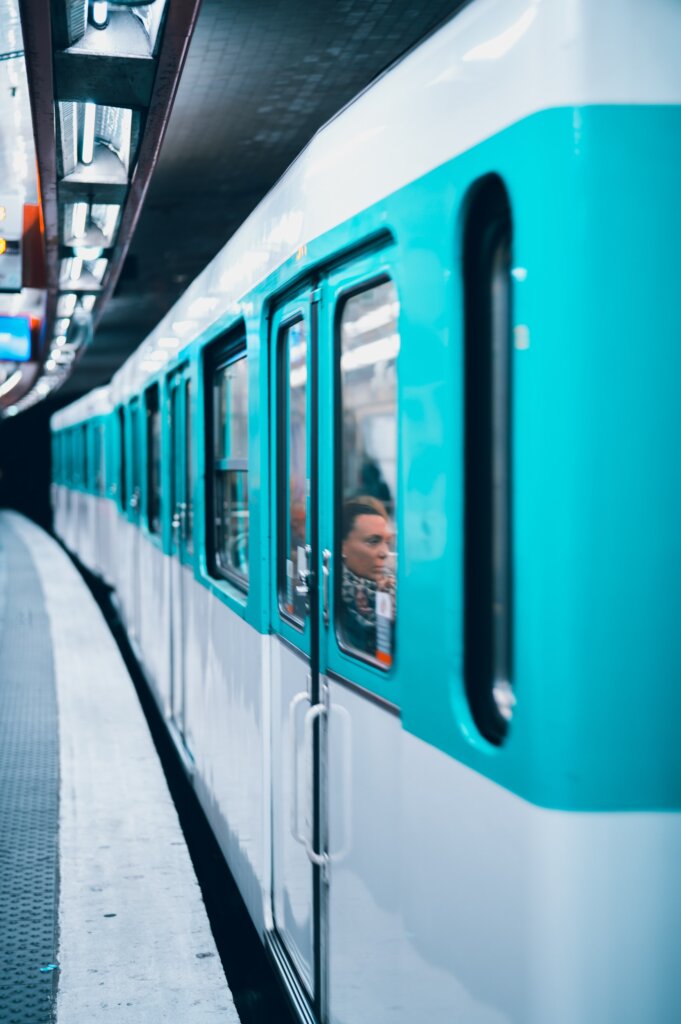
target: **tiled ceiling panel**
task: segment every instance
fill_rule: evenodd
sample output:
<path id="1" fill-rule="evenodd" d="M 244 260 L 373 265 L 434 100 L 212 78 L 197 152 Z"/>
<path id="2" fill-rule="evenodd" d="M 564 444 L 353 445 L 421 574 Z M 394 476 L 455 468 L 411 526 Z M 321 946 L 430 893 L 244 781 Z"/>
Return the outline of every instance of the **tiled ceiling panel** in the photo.
<path id="1" fill-rule="evenodd" d="M 316 130 L 397 58 L 462 6 L 462 0 L 431 0 L 418 4 L 404 0 L 320 0 L 314 5 L 293 0 L 204 0 L 160 157 L 121 279 L 98 327 L 94 343 L 59 396 L 60 402 L 106 381 L 226 241 L 309 140 Z"/>

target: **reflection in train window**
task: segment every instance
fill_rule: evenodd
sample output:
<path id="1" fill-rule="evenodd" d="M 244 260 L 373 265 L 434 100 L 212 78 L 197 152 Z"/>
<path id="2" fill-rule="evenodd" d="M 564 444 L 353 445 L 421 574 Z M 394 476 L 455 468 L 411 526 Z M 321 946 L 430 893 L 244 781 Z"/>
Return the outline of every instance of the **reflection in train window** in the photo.
<path id="1" fill-rule="evenodd" d="M 185 404 L 184 408 L 185 418 L 185 489 L 186 519 L 185 536 L 186 550 L 190 555 L 193 551 L 193 502 L 192 479 L 192 446 L 191 423 L 191 382 L 188 377 L 185 381 Z"/>
<path id="2" fill-rule="evenodd" d="M 118 496 L 121 510 L 125 510 L 127 505 L 126 454 L 125 421 L 125 415 L 123 407 L 119 407 L 117 413 L 119 433 L 119 478 L 118 483 L 119 487 Z"/>
<path id="3" fill-rule="evenodd" d="M 94 425 L 94 440 L 95 492 L 102 497 L 105 493 L 106 487 L 105 444 L 105 431 L 103 423 L 100 422 Z"/>
<path id="4" fill-rule="evenodd" d="M 247 364 L 245 352 L 241 351 L 227 363 L 219 366 L 213 374 L 213 472 L 214 550 L 215 570 L 221 575 L 233 579 L 242 586 L 247 583 L 248 573 L 249 507 L 248 500 L 248 397 Z"/>
<path id="5" fill-rule="evenodd" d="M 80 430 L 81 436 L 81 485 L 85 490 L 88 486 L 89 480 L 88 435 L 87 425 L 83 425 Z"/>
<path id="6" fill-rule="evenodd" d="M 147 438 L 147 523 L 149 531 L 154 534 L 159 534 L 161 527 L 161 421 L 159 405 L 159 387 L 155 385 L 146 392 Z"/>
<path id="7" fill-rule="evenodd" d="M 131 508 L 137 518 L 139 515 L 139 508 L 141 488 L 141 470 L 140 445 L 139 403 L 137 398 L 130 403 L 130 428 L 129 435 L 131 458 Z"/>
<path id="8" fill-rule="evenodd" d="M 280 541 L 279 546 L 279 598 L 281 611 L 301 621 L 306 615 L 306 598 L 298 585 L 300 576 L 308 571 L 307 498 L 307 337 L 305 322 L 300 320 L 284 328 L 280 335 L 279 366 L 280 405 L 282 416 L 280 436 L 283 440 L 279 476 Z"/>
<path id="9" fill-rule="evenodd" d="M 341 643 L 387 670 L 393 662 L 396 608 L 397 397 L 397 361 L 400 345 L 398 330 L 399 302 L 394 284 L 387 279 L 351 296 L 344 304 L 339 323 L 339 380 L 340 390 L 338 435 L 341 448 L 340 467 L 341 478 L 337 485 L 338 551 L 342 565 L 336 598 L 338 636 Z"/>

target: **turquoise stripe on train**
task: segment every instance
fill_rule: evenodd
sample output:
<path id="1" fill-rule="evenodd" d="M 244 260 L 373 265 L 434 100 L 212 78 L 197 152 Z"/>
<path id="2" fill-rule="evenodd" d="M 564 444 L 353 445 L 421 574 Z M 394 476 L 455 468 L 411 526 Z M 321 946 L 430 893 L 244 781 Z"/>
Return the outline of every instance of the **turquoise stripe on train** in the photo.
<path id="1" fill-rule="evenodd" d="M 249 385 L 267 395 L 266 325 L 262 313 L 265 300 L 305 272 L 383 229 L 395 239 L 384 254 L 393 267 L 401 301 L 399 391 L 401 417 L 397 653 L 395 675 L 366 669 L 363 683 L 400 707 L 404 728 L 536 805 L 575 811 L 678 810 L 681 805 L 681 632 L 676 624 L 681 603 L 681 484 L 676 449 L 681 430 L 681 318 L 677 301 L 681 224 L 677 177 L 681 163 L 681 107 L 597 106 L 544 111 L 519 122 L 306 246 L 304 258 L 292 258 L 249 296 Z M 459 252 L 466 193 L 473 182 L 488 172 L 499 172 L 510 194 L 514 223 L 514 318 L 519 346 L 513 356 L 513 507 L 516 712 L 507 742 L 498 750 L 477 735 L 465 700 L 462 677 L 462 316 Z M 262 414 L 251 409 L 252 533 L 266 552 L 271 511 Z M 223 592 L 205 577 L 205 565 L 194 570 L 218 597 L 262 631 L 267 628 L 270 566 L 252 551 L 252 582 L 245 605 Z M 199 349 L 235 321 L 226 316 L 195 342 L 190 353 L 196 374 Z M 203 432 L 193 438 L 199 475 L 206 469 Z M 206 522 L 201 487 L 195 487 L 197 524 Z"/>

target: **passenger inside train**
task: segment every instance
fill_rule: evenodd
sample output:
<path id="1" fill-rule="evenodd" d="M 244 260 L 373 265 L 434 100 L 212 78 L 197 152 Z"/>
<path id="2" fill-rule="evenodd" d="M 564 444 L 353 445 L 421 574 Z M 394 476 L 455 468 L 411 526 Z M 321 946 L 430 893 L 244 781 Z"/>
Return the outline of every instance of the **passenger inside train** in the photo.
<path id="1" fill-rule="evenodd" d="M 381 663 L 392 658 L 396 583 L 390 555 L 393 532 L 386 508 L 380 500 L 365 494 L 346 501 L 343 511 L 342 534 L 341 628 L 344 640 L 355 649 L 376 657 Z"/>

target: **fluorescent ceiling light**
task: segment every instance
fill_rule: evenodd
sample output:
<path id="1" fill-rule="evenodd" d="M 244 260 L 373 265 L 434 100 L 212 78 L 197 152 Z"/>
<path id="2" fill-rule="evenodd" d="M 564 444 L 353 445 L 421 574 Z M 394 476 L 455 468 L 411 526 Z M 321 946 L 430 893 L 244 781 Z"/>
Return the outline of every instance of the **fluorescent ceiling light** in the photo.
<path id="1" fill-rule="evenodd" d="M 57 315 L 61 317 L 72 317 L 76 305 L 77 297 L 75 293 L 68 293 L 60 296 L 57 306 Z"/>
<path id="2" fill-rule="evenodd" d="M 81 275 L 83 267 L 83 261 L 82 257 L 76 256 L 71 260 L 70 279 L 77 282 Z"/>
<path id="3" fill-rule="evenodd" d="M 81 299 L 81 303 L 82 307 L 86 312 L 91 312 L 96 302 L 96 295 L 86 295 Z"/>
<path id="4" fill-rule="evenodd" d="M 103 250 L 101 246 L 75 246 L 74 249 L 75 256 L 83 260 L 89 261 L 98 259 L 102 255 Z"/>
<path id="5" fill-rule="evenodd" d="M 78 202 L 73 205 L 72 232 L 74 237 L 82 237 L 85 233 L 86 223 L 88 211 L 88 204 L 85 202 Z"/>
<path id="6" fill-rule="evenodd" d="M 108 20 L 108 3 L 104 0 L 94 0 L 90 6 L 90 12 L 93 25 L 99 29 L 103 29 L 107 26 Z"/>
<path id="7" fill-rule="evenodd" d="M 90 164 L 93 158 L 94 150 L 95 125 L 96 111 L 96 104 L 89 102 L 84 103 L 83 132 L 81 151 L 81 159 L 83 164 Z"/>

